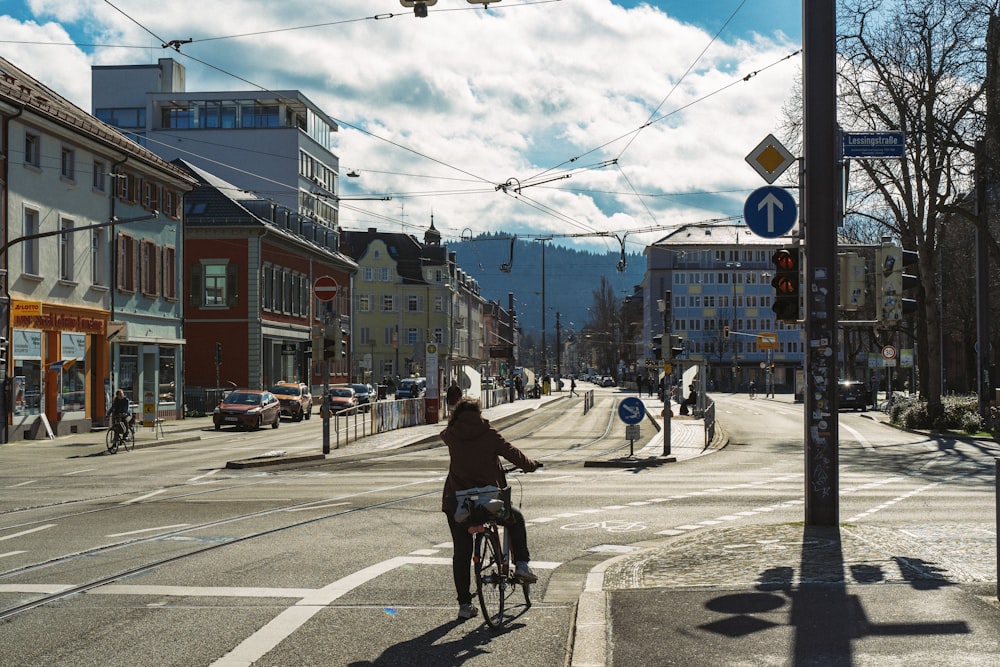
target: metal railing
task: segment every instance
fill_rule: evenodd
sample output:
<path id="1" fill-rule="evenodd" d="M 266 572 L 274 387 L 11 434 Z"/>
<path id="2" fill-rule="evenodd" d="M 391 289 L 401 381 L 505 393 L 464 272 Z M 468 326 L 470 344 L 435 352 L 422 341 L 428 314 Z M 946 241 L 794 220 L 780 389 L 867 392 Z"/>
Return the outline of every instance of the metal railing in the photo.
<path id="1" fill-rule="evenodd" d="M 706 397 L 706 405 L 703 416 L 704 421 L 705 441 L 705 448 L 709 447 L 715 436 L 716 422 L 716 407 L 713 399 Z"/>

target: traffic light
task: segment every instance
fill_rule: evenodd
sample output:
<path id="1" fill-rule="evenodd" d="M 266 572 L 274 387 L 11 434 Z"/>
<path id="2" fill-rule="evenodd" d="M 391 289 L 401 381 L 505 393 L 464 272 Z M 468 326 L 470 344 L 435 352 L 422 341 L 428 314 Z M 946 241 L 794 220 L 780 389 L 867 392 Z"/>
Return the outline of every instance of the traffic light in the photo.
<path id="1" fill-rule="evenodd" d="M 849 311 L 859 310 L 866 304 L 866 266 L 864 258 L 853 252 L 847 252 L 838 254 L 840 274 L 840 295 L 839 304 L 841 309 Z"/>
<path id="2" fill-rule="evenodd" d="M 771 283 L 775 290 L 775 294 L 772 309 L 777 319 L 789 323 L 795 323 L 800 319 L 799 315 L 801 255 L 798 246 L 778 249 L 771 258 L 775 268 L 775 275 Z"/>
<path id="3" fill-rule="evenodd" d="M 216 365 L 221 365 L 222 361 L 222 345 L 220 341 L 216 343 L 214 360 Z"/>
<path id="4" fill-rule="evenodd" d="M 438 0 L 400 0 L 400 4 L 405 7 L 414 9 L 415 16 L 422 18 L 427 17 L 428 13 L 427 7 L 435 5 Z"/>
<path id="5" fill-rule="evenodd" d="M 8 352 L 9 342 L 7 338 L 3 336 L 0 336 L 0 366 L 6 367 L 8 360 Z"/>
<path id="6" fill-rule="evenodd" d="M 723 334 L 725 339 L 728 339 L 730 336 L 730 328 L 727 324 L 726 326 L 725 324 Z"/>
<path id="7" fill-rule="evenodd" d="M 333 337 L 324 337 L 323 342 L 323 359 L 328 361 L 334 359 L 338 356 L 340 340 L 337 336 Z"/>
<path id="8" fill-rule="evenodd" d="M 662 344 L 663 338 L 663 334 L 658 334 L 653 336 L 652 341 L 652 346 L 653 356 L 655 360 L 662 360 L 663 356 Z"/>
<path id="9" fill-rule="evenodd" d="M 683 341 L 679 336 L 671 335 L 669 338 L 670 345 L 669 356 L 672 359 L 677 357 L 685 352 Z"/>
<path id="10" fill-rule="evenodd" d="M 913 265 L 918 261 L 918 253 L 906 250 L 890 241 L 883 243 L 877 251 L 879 269 L 876 274 L 877 290 L 880 299 L 878 317 L 881 322 L 889 324 L 900 322 L 904 316 L 915 312 L 917 308 L 916 300 L 902 297 L 904 291 L 918 286 L 919 282 L 917 275 L 904 273 L 904 269 Z"/>

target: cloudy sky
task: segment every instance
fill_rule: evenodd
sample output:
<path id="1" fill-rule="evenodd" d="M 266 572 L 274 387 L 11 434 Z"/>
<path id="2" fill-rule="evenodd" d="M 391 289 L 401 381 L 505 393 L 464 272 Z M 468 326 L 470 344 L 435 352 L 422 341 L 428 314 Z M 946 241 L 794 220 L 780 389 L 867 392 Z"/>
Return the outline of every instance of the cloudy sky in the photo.
<path id="1" fill-rule="evenodd" d="M 438 0 L 421 19 L 395 0 L 169 0 L 4 0 L 0 20 L 0 54 L 90 112 L 90 65 L 145 64 L 171 56 L 186 66 L 188 91 L 299 89 L 342 125 L 334 145 L 343 171 L 356 170 L 361 177 L 342 180 L 342 196 L 388 195 L 392 200 L 342 202 L 342 226 L 420 232 L 432 216 L 445 239 L 500 230 L 526 237 L 551 235 L 562 244 L 618 251 L 618 242 L 595 233 L 627 234 L 627 250 L 636 252 L 677 225 L 740 216 L 747 193 L 765 184 L 743 159 L 768 133 L 780 134 L 783 105 L 793 91 L 800 59 L 801 0 L 502 0 L 485 9 L 462 0 Z M 190 39 L 178 52 L 161 44 Z"/>

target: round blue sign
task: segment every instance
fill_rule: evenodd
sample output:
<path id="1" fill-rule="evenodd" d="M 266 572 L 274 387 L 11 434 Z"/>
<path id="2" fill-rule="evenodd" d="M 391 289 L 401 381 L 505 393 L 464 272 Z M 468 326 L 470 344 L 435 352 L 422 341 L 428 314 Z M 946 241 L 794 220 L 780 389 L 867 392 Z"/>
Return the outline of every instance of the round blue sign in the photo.
<path id="1" fill-rule="evenodd" d="M 786 235 L 793 227 L 797 218 L 797 207 L 794 199 L 787 189 L 774 186 L 766 186 L 753 191 L 747 198 L 744 208 L 744 218 L 750 230 L 759 236 L 767 238 L 776 238 Z"/>
<path id="2" fill-rule="evenodd" d="M 643 402 L 637 397 L 627 397 L 621 401 L 618 407 L 618 414 L 620 419 L 626 424 L 637 424 L 641 422 L 645 415 L 645 407 Z"/>

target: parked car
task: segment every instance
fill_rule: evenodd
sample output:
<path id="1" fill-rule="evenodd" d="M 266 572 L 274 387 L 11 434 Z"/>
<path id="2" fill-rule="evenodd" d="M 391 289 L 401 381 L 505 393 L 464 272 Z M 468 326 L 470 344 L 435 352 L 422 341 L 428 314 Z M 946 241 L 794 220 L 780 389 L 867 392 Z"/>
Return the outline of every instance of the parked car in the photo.
<path id="1" fill-rule="evenodd" d="M 612 387 L 616 386 L 615 380 L 610 376 L 602 376 L 599 382 L 599 386 L 604 387 Z"/>
<path id="2" fill-rule="evenodd" d="M 357 399 L 358 405 L 362 407 L 367 411 L 371 409 L 370 405 L 373 398 L 373 388 L 367 384 L 349 384 L 348 386 L 354 390 Z"/>
<path id="3" fill-rule="evenodd" d="M 278 398 L 281 408 L 281 416 L 287 416 L 297 422 L 311 417 L 312 397 L 308 386 L 303 383 L 291 382 L 280 382 L 271 388 L 271 392 Z"/>
<path id="4" fill-rule="evenodd" d="M 412 378 L 405 378 L 401 380 L 396 392 L 396 398 L 418 398 L 424 396 L 426 389 L 426 379 L 421 377 L 416 377 Z"/>
<path id="5" fill-rule="evenodd" d="M 213 411 L 213 421 L 216 431 L 223 426 L 234 426 L 240 429 L 255 430 L 268 423 L 274 430 L 280 426 L 281 406 L 276 396 L 269 391 L 246 389 L 236 389 L 225 396 L 220 404 Z"/>
<path id="6" fill-rule="evenodd" d="M 358 400 L 354 390 L 349 386 L 343 385 L 339 385 L 330 388 L 329 392 L 330 400 L 330 405 L 332 412 L 353 408 L 358 406 Z"/>
<path id="7" fill-rule="evenodd" d="M 870 393 L 862 382 L 853 380 L 842 380 L 838 382 L 838 407 L 865 410 L 872 404 L 870 397 Z"/>

